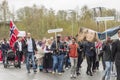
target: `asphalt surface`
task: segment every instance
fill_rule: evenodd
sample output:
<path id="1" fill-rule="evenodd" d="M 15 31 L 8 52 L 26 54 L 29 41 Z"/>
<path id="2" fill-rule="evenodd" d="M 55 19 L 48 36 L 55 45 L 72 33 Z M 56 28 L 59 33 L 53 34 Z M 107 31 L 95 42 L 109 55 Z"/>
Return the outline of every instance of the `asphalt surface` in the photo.
<path id="1" fill-rule="evenodd" d="M 71 80 L 70 75 L 70 69 L 66 70 L 65 71 L 62 75 L 55 74 L 49 73 L 41 72 L 40 73 L 38 69 L 36 75 L 33 71 L 32 69 L 30 74 L 27 73 L 26 69 L 25 64 L 22 64 L 22 68 L 21 69 L 17 68 L 15 68 L 12 66 L 11 66 L 6 69 L 3 67 L 3 64 L 0 64 L 0 80 Z M 74 80 L 102 80 L 101 78 L 103 74 L 104 71 L 103 70 L 101 65 L 99 69 L 100 70 L 98 70 L 94 73 L 92 77 L 87 75 L 86 74 L 86 66 L 87 68 L 86 63 L 86 61 L 84 61 L 82 65 L 82 67 L 80 71 L 81 73 L 82 74 L 75 79 L 71 79 Z M 115 80 L 115 77 L 111 76 L 111 80 Z"/>

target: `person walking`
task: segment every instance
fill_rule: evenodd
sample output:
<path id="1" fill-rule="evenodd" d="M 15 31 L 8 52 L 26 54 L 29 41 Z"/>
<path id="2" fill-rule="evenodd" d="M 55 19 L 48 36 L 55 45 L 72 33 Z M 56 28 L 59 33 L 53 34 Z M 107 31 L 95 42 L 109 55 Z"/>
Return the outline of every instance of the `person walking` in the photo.
<path id="1" fill-rule="evenodd" d="M 23 63 L 27 63 L 26 62 L 27 57 L 26 59 L 27 53 L 27 49 L 26 40 L 27 42 L 26 37 L 23 37 L 22 42 L 21 40 L 22 44 L 22 45 L 23 57 L 24 55 L 23 60 L 24 60 Z"/>
<path id="2" fill-rule="evenodd" d="M 38 50 L 36 55 L 35 55 L 38 61 L 38 67 L 40 72 L 44 71 L 43 70 L 43 62 L 44 50 L 42 47 L 44 47 L 42 45 L 42 41 L 39 41 L 37 44 L 37 48 Z"/>
<path id="3" fill-rule="evenodd" d="M 51 72 L 52 68 L 52 55 L 53 51 L 51 49 L 51 40 L 49 39 L 47 40 L 46 41 L 46 42 L 44 50 L 44 55 L 43 64 L 43 68 L 44 68 L 46 73 Z"/>
<path id="4" fill-rule="evenodd" d="M 37 49 L 35 41 L 32 37 L 31 39 L 31 34 L 29 33 L 27 33 L 26 46 L 27 44 L 27 54 L 26 58 L 27 56 L 26 63 L 26 67 L 29 74 L 30 72 L 30 65 L 29 61 L 32 60 L 32 65 L 34 73 L 38 72 L 36 70 L 35 61 L 34 56 L 36 52 L 37 54 Z"/>
<path id="5" fill-rule="evenodd" d="M 103 46 L 103 50 L 104 52 L 103 57 L 105 64 L 106 68 L 105 66 L 105 70 L 103 75 L 102 80 L 105 80 L 106 77 L 106 80 L 110 80 L 110 75 L 112 67 L 113 58 L 112 57 L 112 41 L 109 36 L 108 38 L 107 36 L 107 41 L 106 42 Z"/>
<path id="6" fill-rule="evenodd" d="M 76 39 L 74 38 L 72 38 L 72 44 L 69 45 L 69 54 L 71 65 L 71 76 L 69 77 L 74 78 L 76 78 L 76 72 L 77 68 L 78 54 L 77 49 L 78 51 L 78 44 L 76 43 Z"/>
<path id="7" fill-rule="evenodd" d="M 63 70 L 63 66 L 64 56 L 64 51 L 63 53 L 64 49 L 64 46 L 62 41 L 61 40 L 61 35 L 57 35 L 57 41 L 58 42 L 54 41 L 51 46 L 51 50 L 53 51 L 53 57 L 52 55 L 53 59 L 53 73 L 52 71 L 53 75 L 56 71 L 57 70 L 59 75 L 61 75 Z M 57 44 L 56 45 L 56 43 L 57 43 Z"/>
<path id="8" fill-rule="evenodd" d="M 95 52 L 95 44 L 92 42 L 86 41 L 85 46 L 85 51 L 87 62 L 87 69 L 86 74 L 92 76 L 93 76 L 92 71 L 93 60 Z"/>
<path id="9" fill-rule="evenodd" d="M 23 49 L 22 45 L 23 47 L 21 40 L 22 42 L 22 37 L 20 36 L 18 36 L 18 39 L 15 43 L 14 47 L 16 51 L 16 53 L 18 60 L 18 67 L 21 68 L 21 63 L 23 55 Z"/>
<path id="10" fill-rule="evenodd" d="M 6 39 L 4 38 L 2 43 L 1 41 L 1 47 L 2 53 L 3 65 L 5 61 L 5 53 L 7 53 L 7 52 L 10 48 L 9 44 L 8 44 Z"/>
<path id="11" fill-rule="evenodd" d="M 80 42 L 79 40 L 78 45 L 79 45 L 78 52 L 78 56 L 77 69 L 77 75 L 80 75 L 79 69 L 81 68 L 81 65 L 83 61 L 83 51 L 84 49 L 82 41 Z"/>
<path id="12" fill-rule="evenodd" d="M 66 50 L 67 51 L 63 51 L 66 53 L 64 61 L 65 62 L 64 66 L 65 64 L 65 69 L 69 69 L 71 66 L 69 55 L 68 52 L 69 54 L 69 46 L 72 42 L 71 38 L 68 36 L 65 38 L 64 47 Z"/>
<path id="13" fill-rule="evenodd" d="M 115 61 L 116 69 L 117 75 L 117 79 L 115 80 L 120 80 L 120 30 L 118 30 L 118 38 L 113 44 L 113 50 L 112 55 L 113 53 L 113 58 Z"/>

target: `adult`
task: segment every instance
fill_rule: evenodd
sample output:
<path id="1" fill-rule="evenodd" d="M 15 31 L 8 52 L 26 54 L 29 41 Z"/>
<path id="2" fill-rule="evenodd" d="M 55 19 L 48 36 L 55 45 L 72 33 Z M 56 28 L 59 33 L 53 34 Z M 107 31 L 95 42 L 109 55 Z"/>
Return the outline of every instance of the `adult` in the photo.
<path id="1" fill-rule="evenodd" d="M 26 66 L 28 73 L 30 73 L 30 65 L 29 61 L 32 60 L 32 64 L 33 70 L 36 74 L 37 70 L 36 72 L 35 59 L 34 60 L 35 56 L 34 56 L 37 50 L 36 44 L 34 39 L 32 38 L 30 33 L 27 33 L 26 46 L 27 44 L 27 53 Z"/>
<path id="2" fill-rule="evenodd" d="M 118 32 L 118 38 L 113 44 L 113 57 L 115 61 L 116 68 L 117 74 L 117 79 L 115 80 L 120 80 L 120 29 Z"/>
<path id="3" fill-rule="evenodd" d="M 27 53 L 27 48 L 26 41 L 27 43 L 26 37 L 23 37 L 22 42 L 21 40 L 22 44 L 23 49 L 22 49 L 24 57 L 24 63 L 26 63 L 26 61 L 27 57 L 26 59 Z"/>
<path id="4" fill-rule="evenodd" d="M 67 36 L 65 39 L 64 43 L 64 47 L 66 51 L 64 51 L 66 54 L 65 58 L 64 61 L 65 59 L 65 63 L 64 66 L 65 64 L 65 69 L 69 69 L 71 66 L 69 55 L 68 52 L 69 54 L 69 46 L 72 42 L 70 36 Z"/>
<path id="5" fill-rule="evenodd" d="M 44 52 L 42 44 L 42 41 L 39 41 L 37 44 L 37 48 L 38 50 L 36 55 L 35 55 L 38 60 L 38 63 L 39 71 L 43 71 L 43 60 Z"/>
<path id="6" fill-rule="evenodd" d="M 44 50 L 44 54 L 45 52 L 43 62 L 43 68 L 44 68 L 46 73 L 50 72 L 52 68 L 52 55 L 53 51 L 51 49 L 51 40 L 49 39 L 47 40 L 46 41 L 45 47 Z"/>
<path id="7" fill-rule="evenodd" d="M 83 61 L 83 52 L 84 50 L 83 43 L 79 41 L 78 44 L 79 45 L 78 52 L 78 56 L 77 69 L 77 75 L 80 75 L 79 69 L 81 68 L 81 65 Z"/>
<path id="8" fill-rule="evenodd" d="M 93 60 L 95 52 L 95 44 L 92 42 L 86 41 L 85 46 L 85 51 L 87 62 L 87 69 L 86 74 L 92 76 L 93 76 L 92 71 Z"/>
<path id="9" fill-rule="evenodd" d="M 2 43 L 1 44 L 2 56 L 3 62 L 4 64 L 5 58 L 5 54 L 10 48 L 9 44 L 8 44 L 6 39 L 4 38 Z"/>
<path id="10" fill-rule="evenodd" d="M 105 80 L 105 78 L 106 78 L 106 80 L 110 80 L 110 73 L 111 73 L 111 69 L 112 69 L 112 62 L 113 62 L 113 58 L 112 58 L 112 40 L 110 39 L 110 37 L 107 37 L 107 40 L 106 43 L 103 45 L 103 51 L 104 51 L 103 58 L 104 58 L 105 64 L 106 67 L 105 67 L 105 71 L 103 77 L 102 77 L 102 80 Z M 107 77 L 107 78 L 106 78 Z"/>
<path id="11" fill-rule="evenodd" d="M 23 49 L 22 45 L 23 47 L 22 42 L 22 37 L 20 36 L 18 36 L 18 38 L 16 42 L 15 43 L 14 47 L 16 51 L 16 53 L 18 60 L 18 67 L 21 68 L 21 63 L 23 55 Z"/>
<path id="12" fill-rule="evenodd" d="M 71 65 L 71 78 L 76 78 L 76 72 L 77 68 L 78 54 L 77 49 L 78 51 L 78 44 L 76 43 L 76 39 L 74 38 L 72 38 L 72 44 L 69 45 L 69 54 Z"/>
<path id="13" fill-rule="evenodd" d="M 53 75 L 56 71 L 57 70 L 58 70 L 58 74 L 61 75 L 63 70 L 63 66 L 64 56 L 64 51 L 63 53 L 64 47 L 63 42 L 61 40 L 61 35 L 57 35 L 57 41 L 54 41 L 51 46 L 51 50 L 53 51 L 53 73 L 52 71 Z M 57 43 L 57 44 L 56 45 L 56 43 Z"/>

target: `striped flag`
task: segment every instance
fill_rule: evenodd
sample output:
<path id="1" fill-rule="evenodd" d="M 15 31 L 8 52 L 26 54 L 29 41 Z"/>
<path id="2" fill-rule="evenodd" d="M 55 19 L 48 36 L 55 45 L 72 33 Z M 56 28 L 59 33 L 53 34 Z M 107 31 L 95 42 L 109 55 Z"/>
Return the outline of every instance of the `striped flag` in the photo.
<path id="1" fill-rule="evenodd" d="M 102 47 L 102 42 L 97 42 L 96 46 L 94 47 L 98 48 Z"/>
<path id="2" fill-rule="evenodd" d="M 9 43 L 11 48 L 14 49 L 14 43 L 16 42 L 18 33 L 19 33 L 19 31 L 13 22 L 14 21 L 10 21 L 10 38 Z"/>

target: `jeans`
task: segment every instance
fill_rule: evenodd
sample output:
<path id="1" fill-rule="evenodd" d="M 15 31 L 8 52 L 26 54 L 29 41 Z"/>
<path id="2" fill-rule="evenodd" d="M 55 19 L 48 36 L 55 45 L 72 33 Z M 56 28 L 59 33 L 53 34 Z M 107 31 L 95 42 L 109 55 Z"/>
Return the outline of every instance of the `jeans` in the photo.
<path id="1" fill-rule="evenodd" d="M 105 80 L 110 80 L 111 69 L 112 67 L 112 62 L 110 61 L 105 61 L 105 67 L 106 65 L 105 70 L 105 72 L 103 76 L 106 77 L 107 75 L 107 79 Z"/>
<path id="2" fill-rule="evenodd" d="M 74 58 L 70 57 L 71 67 L 71 74 L 72 76 L 76 75 L 77 65 L 78 58 Z"/>
<path id="3" fill-rule="evenodd" d="M 65 54 L 60 54 L 62 55 L 53 55 L 53 71 L 54 71 L 58 70 L 58 72 L 62 72 L 63 67 L 64 55 Z"/>
<path id="4" fill-rule="evenodd" d="M 32 66 L 35 71 L 36 67 L 35 64 L 34 53 L 32 52 L 28 52 L 27 55 L 26 63 L 26 67 L 29 72 L 30 68 L 30 60 L 32 60 Z"/>
<path id="5" fill-rule="evenodd" d="M 71 65 L 69 56 L 68 54 L 65 58 L 65 68 L 70 67 L 71 67 Z"/>

